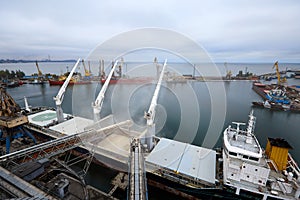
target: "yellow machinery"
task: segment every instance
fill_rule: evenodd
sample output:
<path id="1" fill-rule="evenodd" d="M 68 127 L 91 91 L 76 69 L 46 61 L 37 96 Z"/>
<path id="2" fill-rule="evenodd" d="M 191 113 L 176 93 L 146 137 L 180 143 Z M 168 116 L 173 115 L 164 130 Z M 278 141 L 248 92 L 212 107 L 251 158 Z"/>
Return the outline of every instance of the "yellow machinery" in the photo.
<path id="1" fill-rule="evenodd" d="M 278 65 L 278 61 L 276 61 L 273 66 L 273 70 L 275 68 L 276 69 L 276 73 L 278 81 L 278 85 L 282 84 L 280 83 L 285 83 L 286 82 L 286 78 L 281 78 L 279 69 Z"/>
<path id="2" fill-rule="evenodd" d="M 91 74 L 90 70 L 86 68 L 85 64 L 83 59 L 82 58 L 82 63 L 84 68 L 85 74 L 86 78 L 87 77 L 91 76 Z M 89 65 L 90 67 L 90 62 Z"/>
<path id="3" fill-rule="evenodd" d="M 268 157 L 272 160 L 273 160 L 276 165 L 278 170 L 285 170 L 287 166 L 288 162 L 288 150 L 293 148 L 289 145 L 289 143 L 283 139 L 279 138 L 273 139 L 275 138 L 268 138 L 268 140 L 266 148 L 266 153 Z"/>
<path id="4" fill-rule="evenodd" d="M 38 75 L 39 77 L 43 76 L 43 75 L 40 69 L 37 61 L 36 62 L 36 66 L 38 71 Z"/>
<path id="5" fill-rule="evenodd" d="M 224 77 L 228 80 L 230 80 L 232 76 L 232 74 L 231 70 L 228 70 L 227 67 L 227 62 L 224 63 L 224 64 L 226 71 L 226 77 Z"/>

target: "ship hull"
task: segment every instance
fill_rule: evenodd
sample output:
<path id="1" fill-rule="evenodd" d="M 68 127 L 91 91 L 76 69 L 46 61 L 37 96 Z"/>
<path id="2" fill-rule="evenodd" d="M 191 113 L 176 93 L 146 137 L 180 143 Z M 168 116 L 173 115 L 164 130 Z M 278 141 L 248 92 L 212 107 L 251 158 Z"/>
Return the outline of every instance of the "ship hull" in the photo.
<path id="1" fill-rule="evenodd" d="M 147 77 L 143 78 L 112 78 L 109 83 L 112 84 L 120 83 L 121 84 L 135 84 L 150 83 L 153 79 L 150 77 Z M 106 79 L 104 79 L 102 78 L 100 82 L 103 84 L 105 83 Z"/>
<path id="2" fill-rule="evenodd" d="M 71 81 L 70 80 L 69 85 L 80 85 L 87 84 L 91 84 L 91 81 L 79 81 L 75 82 Z M 64 81 L 49 80 L 49 82 L 50 86 L 55 85 L 63 85 L 64 83 Z"/>

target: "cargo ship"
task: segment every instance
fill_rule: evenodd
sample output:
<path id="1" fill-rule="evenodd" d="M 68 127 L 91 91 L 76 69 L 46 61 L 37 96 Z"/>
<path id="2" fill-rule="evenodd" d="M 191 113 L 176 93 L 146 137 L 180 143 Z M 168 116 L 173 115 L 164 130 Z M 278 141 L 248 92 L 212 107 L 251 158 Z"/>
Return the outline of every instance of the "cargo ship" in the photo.
<path id="1" fill-rule="evenodd" d="M 241 127 L 247 124 L 239 122 L 234 122 L 223 131 L 223 147 L 219 149 L 209 149 L 191 144 L 155 136 L 155 126 L 154 121 L 156 104 L 166 64 L 166 60 L 155 90 L 149 109 L 145 114 L 147 122 L 147 127 L 138 129 L 131 119 L 117 122 L 112 114 L 97 121 L 76 116 L 69 115 L 62 113 L 62 121 L 59 120 L 59 115 L 54 109 L 35 109 L 27 107 L 24 112 L 31 110 L 27 115 L 28 119 L 27 129 L 51 140 L 50 142 L 58 147 L 64 146 L 65 142 L 56 145 L 56 141 L 62 142 L 71 138 L 71 143 L 65 143 L 72 146 L 79 136 L 81 143 L 77 152 L 91 151 L 98 162 L 118 171 L 127 173 L 129 169 L 128 159 L 131 151 L 130 140 L 134 138 L 140 138 L 144 150 L 143 157 L 145 170 L 140 173 L 146 173 L 149 183 L 189 198 L 238 199 L 300 199 L 300 170 L 297 164 L 288 152 L 292 147 L 285 140 L 276 138 L 268 138 L 266 150 L 262 149 L 254 133 L 256 119 L 251 110 L 246 130 Z M 100 106 L 104 96 L 101 90 L 93 107 L 96 108 L 98 100 Z M 58 95 L 55 99 L 61 103 L 62 99 Z M 60 96 L 64 95 L 59 92 Z"/>
<path id="2" fill-rule="evenodd" d="M 142 77 L 126 78 L 112 77 L 109 82 L 109 84 L 118 84 L 116 83 L 125 84 L 137 84 L 150 83 L 154 80 L 153 79 L 152 77 Z M 101 78 L 101 84 L 104 84 L 106 80 L 106 78 Z"/>
<path id="3" fill-rule="evenodd" d="M 223 182 L 224 186 L 234 188 L 236 194 L 252 196 L 262 199 L 300 199 L 300 171 L 297 164 L 288 152 L 288 150 L 293 148 L 284 139 L 274 138 L 268 138 L 268 142 L 265 150 L 262 149 L 254 134 L 254 131 L 256 119 L 253 115 L 253 110 L 249 116 L 248 128 L 245 130 L 240 129 L 240 126 L 245 124 L 241 123 L 233 122 L 237 128 L 228 127 L 224 132 L 223 138 L 224 144 L 222 153 L 223 157 Z"/>
<path id="4" fill-rule="evenodd" d="M 90 81 L 86 81 L 81 80 L 77 81 L 71 81 L 70 80 L 69 85 L 80 85 L 85 84 L 89 84 L 93 83 Z M 49 80 L 49 82 L 50 86 L 57 85 L 63 85 L 64 81 L 58 80 Z"/>
<path id="5" fill-rule="evenodd" d="M 256 119 L 251 111 L 249 118 L 247 129 L 240 128 L 246 123 L 233 122 L 234 128 L 231 124 L 224 130 L 223 137 L 223 148 L 215 150 L 164 138 L 154 137 L 155 145 L 151 151 L 145 154 L 145 162 L 147 178 L 151 180 L 153 185 L 160 185 L 160 187 L 169 187 L 178 192 L 194 196 L 199 198 L 208 197 L 227 199 L 299 199 L 300 195 L 300 171 L 297 164 L 287 150 L 292 148 L 285 140 L 276 138 L 268 138 L 268 142 L 265 150 L 263 150 L 255 136 L 254 131 Z M 85 145 L 81 147 L 83 150 L 93 146 L 94 156 L 99 162 L 113 169 L 124 172 L 128 172 L 128 155 L 131 147 L 127 144 L 130 138 L 137 136 L 144 137 L 140 132 L 136 132 L 131 128 L 133 123 L 129 120 L 114 125 L 112 116 L 105 117 L 98 123 L 97 127 L 105 127 L 96 131 L 92 120 L 85 119 L 80 117 L 72 117 L 65 115 L 67 120 L 59 124 L 53 124 L 56 115 L 54 110 L 41 110 L 43 111 L 28 115 L 29 124 L 27 128 L 45 136 L 53 138 L 59 138 L 92 130 L 97 137 L 89 140 Z"/>
<path id="6" fill-rule="evenodd" d="M 88 80 L 81 80 L 80 76 L 78 75 L 74 75 L 69 82 L 68 85 L 78 85 L 87 84 L 91 84 L 92 82 Z M 67 74 L 60 76 L 56 79 L 50 79 L 49 82 L 50 86 L 55 85 L 63 85 L 65 81 L 67 78 Z"/>

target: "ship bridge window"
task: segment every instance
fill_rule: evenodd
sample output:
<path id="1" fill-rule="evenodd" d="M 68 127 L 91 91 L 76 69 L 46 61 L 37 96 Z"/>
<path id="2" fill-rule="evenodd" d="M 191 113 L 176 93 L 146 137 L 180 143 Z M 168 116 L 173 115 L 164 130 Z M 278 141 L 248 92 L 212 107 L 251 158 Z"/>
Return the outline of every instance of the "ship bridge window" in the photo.
<path id="1" fill-rule="evenodd" d="M 237 153 L 233 152 L 230 152 L 229 150 L 229 154 L 233 156 L 237 156 Z"/>
<path id="2" fill-rule="evenodd" d="M 253 157 L 249 157 L 249 159 L 257 162 L 258 160 L 259 162 L 259 158 Z"/>
<path id="3" fill-rule="evenodd" d="M 243 155 L 244 160 L 245 159 L 249 159 L 249 156 L 245 155 Z"/>

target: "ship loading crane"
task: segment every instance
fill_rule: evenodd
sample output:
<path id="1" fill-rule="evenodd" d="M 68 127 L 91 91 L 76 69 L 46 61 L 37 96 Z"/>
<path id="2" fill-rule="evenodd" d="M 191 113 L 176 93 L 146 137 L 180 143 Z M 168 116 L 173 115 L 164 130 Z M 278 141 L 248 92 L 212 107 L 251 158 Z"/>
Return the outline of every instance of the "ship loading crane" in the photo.
<path id="1" fill-rule="evenodd" d="M 139 138 L 133 138 L 131 142 L 130 148 L 129 167 L 130 172 L 129 175 L 129 188 L 128 199 L 133 200 L 141 200 L 148 199 L 147 183 L 145 165 L 145 160 L 143 154 L 145 149 L 142 147 L 141 142 Z M 154 121 L 155 117 L 157 101 L 164 73 L 166 66 L 167 60 L 165 60 L 164 64 L 157 83 L 152 99 L 148 112 L 146 112 L 144 117 L 147 119 L 147 129 L 145 141 L 149 151 L 153 148 L 153 137 L 155 134 L 155 125 Z M 158 69 L 158 65 L 156 57 L 154 63 Z"/>
<path id="2" fill-rule="evenodd" d="M 64 82 L 58 93 L 56 97 L 53 98 L 55 102 L 56 106 L 56 111 L 58 123 L 60 123 L 64 121 L 63 111 L 61 105 L 63 101 L 64 95 L 67 87 L 78 65 L 80 61 L 80 58 L 79 58 L 71 71 L 67 78 Z"/>
<path id="3" fill-rule="evenodd" d="M 113 66 L 106 80 L 105 81 L 104 85 L 102 86 L 101 90 L 98 95 L 94 103 L 92 103 L 93 110 L 94 116 L 94 122 L 96 122 L 100 120 L 100 112 L 102 108 L 103 102 L 105 97 L 105 93 L 108 87 L 110 81 L 112 77 L 116 67 L 118 63 L 118 61 L 116 61 Z"/>
<path id="4" fill-rule="evenodd" d="M 154 92 L 150 106 L 147 112 L 146 111 L 144 117 L 147 121 L 147 128 L 146 139 L 146 143 L 148 150 L 151 150 L 153 147 L 153 136 L 155 136 L 155 125 L 154 121 L 156 112 L 156 108 L 158 96 L 161 86 L 162 78 L 163 80 L 164 73 L 167 63 L 167 59 L 166 59 L 163 66 L 159 79 Z"/>
<path id="5" fill-rule="evenodd" d="M 6 145 L 6 153 L 7 155 L 10 151 L 10 145 L 12 140 L 26 136 L 27 136 L 32 139 L 35 144 L 36 142 L 35 138 L 21 125 L 24 125 L 28 123 L 28 118 L 19 111 L 21 111 L 20 107 L 8 93 L 1 87 L 0 88 L 0 96 L 1 100 L 0 111 L 0 141 L 5 141 Z"/>
<path id="6" fill-rule="evenodd" d="M 276 74 L 278 82 L 278 85 L 282 85 L 281 84 L 286 82 L 286 78 L 281 78 L 280 71 L 279 70 L 278 61 L 276 61 L 273 66 L 273 70 L 275 67 L 276 71 Z"/>

